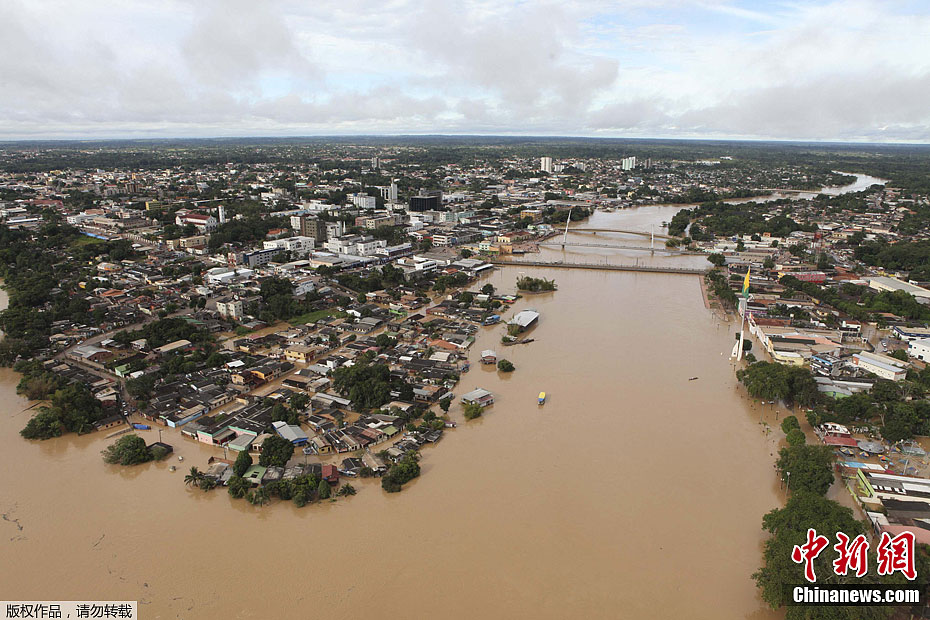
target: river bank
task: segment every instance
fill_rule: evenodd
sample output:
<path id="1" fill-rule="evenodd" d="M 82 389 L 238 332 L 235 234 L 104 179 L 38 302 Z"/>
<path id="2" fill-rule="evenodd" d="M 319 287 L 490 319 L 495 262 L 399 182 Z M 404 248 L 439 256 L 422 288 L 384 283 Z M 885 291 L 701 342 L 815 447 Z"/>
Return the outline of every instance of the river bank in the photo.
<path id="1" fill-rule="evenodd" d="M 772 466 L 782 435 L 768 431 L 785 412 L 744 398 L 728 356 L 739 324 L 705 311 L 699 276 L 502 267 L 478 283 L 511 291 L 519 274 L 557 280 L 558 293 L 518 300 L 513 312 L 532 307 L 541 313 L 540 323 L 525 334 L 535 342 L 506 350 L 517 371 L 507 374 L 476 363 L 478 351 L 499 346 L 501 325 L 481 329 L 471 350 L 472 370 L 461 378 L 458 393 L 480 387 L 493 391 L 496 402 L 478 419 L 464 424 L 458 403 L 450 410 L 459 427 L 444 438 L 440 451 L 423 451 L 423 474 L 398 494 L 383 494 L 376 481 L 358 481 L 358 496 L 299 510 L 286 502 L 263 508 L 232 500 L 226 493 L 187 489 L 164 462 L 124 468 L 102 464 L 99 453 L 109 442 L 102 433 L 30 443 L 19 437 L 29 403 L 14 393 L 18 377 L 10 369 L 0 369 L 0 465 L 10 474 L 0 488 L 1 584 L 6 598 L 71 600 L 101 598 L 139 600 L 145 618 L 302 618 L 312 615 L 349 619 L 368 614 L 458 618 L 672 617 L 765 619 L 782 617 L 762 604 L 750 575 L 761 565 L 761 516 L 784 501 Z M 623 216 L 623 228 L 648 230 L 679 207 L 595 213 L 589 226 L 614 225 Z M 196 465 L 223 451 L 185 440 L 176 444 L 176 454 Z M 651 260 L 685 264 L 703 257 L 657 258 Z M 547 391 L 546 406 L 537 405 L 538 392 Z M 620 250 L 607 260 L 626 260 Z"/>

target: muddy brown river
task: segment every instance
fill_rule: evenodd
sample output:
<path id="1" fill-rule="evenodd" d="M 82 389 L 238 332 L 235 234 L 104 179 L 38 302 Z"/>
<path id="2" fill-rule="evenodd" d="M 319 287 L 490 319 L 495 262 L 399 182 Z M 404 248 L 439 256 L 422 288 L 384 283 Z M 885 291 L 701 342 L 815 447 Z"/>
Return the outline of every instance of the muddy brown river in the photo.
<path id="1" fill-rule="evenodd" d="M 368 616 L 430 618 L 771 618 L 750 577 L 761 561 L 761 516 L 783 501 L 772 467 L 779 433 L 765 434 L 758 409 L 740 395 L 728 357 L 735 327 L 705 309 L 697 276 L 597 271 L 532 269 L 517 266 L 498 269 L 487 279 L 501 291 L 513 292 L 519 272 L 556 279 L 558 292 L 521 298 L 515 308 L 534 308 L 542 314 L 528 346 L 499 347 L 503 326 L 483 328 L 470 354 L 474 363 L 482 349 L 494 348 L 518 368 L 509 377 L 476 364 L 457 387 L 458 395 L 479 386 L 494 391 L 497 401 L 480 420 L 464 423 L 458 404 L 451 409 L 460 426 L 423 452 L 423 475 L 398 494 L 384 494 L 377 482 L 357 481 L 358 496 L 299 509 L 281 501 L 261 508 L 230 499 L 223 490 L 206 493 L 183 486 L 184 470 L 220 452 L 164 431 L 185 463 L 166 462 L 121 469 L 101 462 L 106 432 L 31 443 L 18 437 L 31 404 L 15 394 L 16 375 L 0 368 L 0 465 L 4 474 L 0 490 L 0 595 L 5 599 L 86 599 L 139 600 L 141 618 L 358 618 Z M 598 213 L 590 227 L 623 221 L 625 229 L 670 219 L 675 208 L 648 207 L 653 212 Z M 537 406 L 537 393 L 544 390 L 550 397 L 544 407 Z"/>

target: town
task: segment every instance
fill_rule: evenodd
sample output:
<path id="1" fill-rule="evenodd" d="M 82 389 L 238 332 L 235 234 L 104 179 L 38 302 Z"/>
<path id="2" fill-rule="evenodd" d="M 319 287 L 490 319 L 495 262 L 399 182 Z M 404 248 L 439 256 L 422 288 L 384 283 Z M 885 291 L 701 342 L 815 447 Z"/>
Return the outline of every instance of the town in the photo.
<path id="1" fill-rule="evenodd" d="M 224 455 L 185 478 L 205 489 L 226 484 L 233 495 L 253 500 L 326 497 L 346 478 L 383 476 L 385 490 L 395 491 L 417 474 L 420 451 L 457 425 L 449 407 L 458 398 L 467 419 L 479 417 L 495 396 L 481 387 L 456 396 L 477 331 L 505 324 L 501 346 L 533 342 L 520 335 L 540 318 L 534 311 L 504 316 L 522 293 L 555 289 L 554 282 L 529 278 L 507 291 L 481 282 L 494 269 L 530 259 L 594 215 L 650 205 L 681 204 L 655 245 L 655 230 L 643 251 L 703 255 L 708 305 L 745 321 L 745 364 L 738 373 L 753 398 L 801 407 L 812 434 L 833 449 L 837 467 L 878 532 L 908 529 L 927 542 L 920 520 L 930 518 L 930 505 L 875 489 L 929 485 L 926 452 L 914 438 L 930 435 L 930 407 L 922 397 L 930 387 L 929 189 L 905 174 L 843 193 L 819 190 L 853 183 L 858 173 L 835 171 L 828 154 L 762 165 L 749 154 L 705 145 L 686 156 L 669 146 L 653 146 L 654 154 L 602 153 L 585 157 L 569 146 L 553 145 L 565 157 L 526 153 L 527 147 L 426 148 L 402 143 L 374 145 L 337 142 L 302 145 L 243 145 L 231 151 L 190 143 L 171 153 L 113 146 L 3 151 L 0 178 L 3 277 L 11 302 L 2 315 L 1 359 L 22 373 L 21 394 L 47 402 L 25 426 L 23 436 L 37 440 L 72 432 L 104 432 L 123 439 L 134 428 L 163 428 L 174 441 L 193 441 L 223 448 Z M 143 448 L 139 461 L 171 451 L 170 441 Z M 480 362 L 498 364 L 497 352 L 484 350 Z"/>

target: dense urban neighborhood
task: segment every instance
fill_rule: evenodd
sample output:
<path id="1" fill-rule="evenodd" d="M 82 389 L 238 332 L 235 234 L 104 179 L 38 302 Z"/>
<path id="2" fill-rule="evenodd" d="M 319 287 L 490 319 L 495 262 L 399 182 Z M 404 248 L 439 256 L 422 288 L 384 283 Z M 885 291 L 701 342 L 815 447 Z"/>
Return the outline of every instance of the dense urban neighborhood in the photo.
<path id="1" fill-rule="evenodd" d="M 614 148 L 601 145 L 436 145 L 335 141 L 331 143 L 150 146 L 27 147 L 3 150 L 0 156 L 0 266 L 10 305 L 1 315 L 0 361 L 22 374 L 18 392 L 38 403 L 21 436 L 39 441 L 71 433 L 103 433 L 115 441 L 103 454 L 108 463 L 127 465 L 170 458 L 176 442 L 196 442 L 223 449 L 223 457 L 182 467 L 183 483 L 208 491 L 219 487 L 254 504 L 290 499 L 298 506 L 357 493 L 348 479 L 380 477 L 383 491 L 395 492 L 420 475 L 420 458 L 449 431 L 480 417 L 496 400 L 489 389 L 456 390 L 475 362 L 511 374 L 517 367 L 494 350 L 470 351 L 481 330 L 498 330 L 500 347 L 530 344 L 541 313 L 530 307 L 509 313 L 517 299 L 557 291 L 556 281 L 515 272 L 521 264 L 573 268 L 570 259 L 551 260 L 551 248 L 581 246 L 600 252 L 641 251 L 652 257 L 692 257 L 691 267 L 579 262 L 577 268 L 645 270 L 700 274 L 706 305 L 716 317 L 742 325 L 732 356 L 738 379 L 759 408 L 779 403 L 791 408 L 776 468 L 792 495 L 781 515 L 817 504 L 824 515 L 838 509 L 854 525 L 853 513 L 823 496 L 836 478 L 845 484 L 873 534 L 910 532 L 928 545 L 930 473 L 925 439 L 930 431 L 930 201 L 927 183 L 891 155 L 864 167 L 851 153 L 780 154 L 715 145 Z M 603 229 L 588 224 L 589 219 L 655 205 L 679 205 L 660 230 Z M 782 589 L 771 585 L 785 559 L 774 551 L 786 534 L 773 531 L 757 581 L 769 605 L 784 605 Z M 512 273 L 508 290 L 497 290 L 486 276 L 501 268 Z M 149 445 L 133 431 L 164 430 Z M 577 241 L 587 231 L 597 242 Z"/>

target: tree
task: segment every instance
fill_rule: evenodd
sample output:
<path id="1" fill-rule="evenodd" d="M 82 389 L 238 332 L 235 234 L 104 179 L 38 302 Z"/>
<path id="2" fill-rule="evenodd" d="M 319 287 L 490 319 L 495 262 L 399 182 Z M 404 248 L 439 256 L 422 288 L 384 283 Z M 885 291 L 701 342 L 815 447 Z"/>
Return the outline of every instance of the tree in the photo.
<path id="1" fill-rule="evenodd" d="M 764 259 L 763 264 L 763 268 L 769 270 L 774 269 L 776 265 L 774 260 L 769 256 Z"/>
<path id="2" fill-rule="evenodd" d="M 135 434 L 131 434 L 122 437 L 102 451 L 104 461 L 109 464 L 131 465 L 143 463 L 152 460 L 152 455 L 146 444 L 144 439 Z"/>
<path id="3" fill-rule="evenodd" d="M 326 480 L 322 480 L 317 487 L 317 491 L 318 495 L 321 500 L 328 499 L 331 497 L 331 486 Z"/>
<path id="4" fill-rule="evenodd" d="M 349 482 L 340 487 L 340 488 L 336 495 L 343 496 L 351 496 L 356 495 L 357 491 Z"/>
<path id="5" fill-rule="evenodd" d="M 515 366 L 508 360 L 502 358 L 498 363 L 498 369 L 503 372 L 507 373 L 515 371 Z"/>
<path id="6" fill-rule="evenodd" d="M 717 267 L 721 267 L 726 263 L 725 258 L 722 254 L 718 253 L 712 253 L 707 258 L 710 263 Z"/>
<path id="7" fill-rule="evenodd" d="M 290 442 L 276 435 L 272 435 L 264 439 L 259 460 L 259 465 L 266 467 L 270 466 L 285 467 L 287 463 L 293 455 L 294 449 L 294 445 Z"/>
<path id="8" fill-rule="evenodd" d="M 495 288 L 492 284 L 488 283 L 484 285 L 483 285 L 480 292 L 486 295 L 491 296 L 495 293 Z"/>
<path id="9" fill-rule="evenodd" d="M 836 541 L 836 533 L 841 532 L 852 538 L 866 531 L 863 522 L 856 519 L 850 509 L 816 494 L 804 491 L 792 492 L 785 507 L 773 510 L 763 517 L 763 529 L 772 535 L 765 543 L 763 566 L 753 575 L 762 597 L 774 610 L 790 603 L 790 586 L 805 583 L 804 566 L 791 560 L 793 548 L 805 543 L 808 528 L 814 528 L 818 534 Z M 840 620 L 869 620 L 889 617 L 894 611 L 894 607 L 789 606 L 786 615 L 787 620 L 821 619 Z M 834 575 L 832 564 L 835 554 L 825 551 L 813 562 L 818 583 L 854 583 L 861 585 L 878 583 L 880 579 L 872 573 L 861 578 L 852 574 L 846 577 Z M 869 564 L 875 566 L 874 555 Z"/>
<path id="10" fill-rule="evenodd" d="M 448 413 L 452 401 L 452 397 L 444 397 L 439 401 L 439 405 L 441 409 L 444 413 Z"/>
<path id="11" fill-rule="evenodd" d="M 382 478 L 382 488 L 389 493 L 395 492 L 399 492 L 404 484 L 420 475 L 419 454 L 415 452 L 407 452 L 398 462 L 391 466 Z"/>
<path id="12" fill-rule="evenodd" d="M 253 464 L 253 459 L 247 450 L 242 450 L 238 454 L 233 466 L 233 471 L 235 476 L 242 477 Z"/>
<path id="13" fill-rule="evenodd" d="M 786 435 L 786 440 L 789 445 L 793 447 L 802 445 L 806 442 L 806 438 L 803 432 L 799 428 L 794 428 L 789 431 Z"/>
<path id="14" fill-rule="evenodd" d="M 483 413 L 485 408 L 480 405 L 476 403 L 468 403 L 463 406 L 464 412 L 464 416 L 467 420 L 471 420 L 480 417 Z"/>
<path id="15" fill-rule="evenodd" d="M 826 494 L 834 480 L 832 465 L 833 457 L 831 448 L 827 446 L 802 444 L 789 446 L 780 450 L 776 466 L 779 471 L 783 473 L 791 491 L 807 491 L 821 495 Z"/>
<path id="16" fill-rule="evenodd" d="M 783 432 L 787 435 L 791 430 L 796 429 L 800 429 L 800 425 L 797 417 L 793 415 L 789 415 L 784 418 L 781 423 L 781 428 Z"/>
<path id="17" fill-rule="evenodd" d="M 192 466 L 188 475 L 187 473 L 184 478 L 184 481 L 187 486 L 195 485 L 205 476 L 196 466 Z"/>
<path id="18" fill-rule="evenodd" d="M 816 383 L 808 370 L 802 367 L 788 365 L 775 362 L 759 361 L 746 368 L 737 371 L 737 377 L 746 387 L 751 396 L 765 400 L 782 400 L 789 404 L 795 403 L 805 407 L 814 404 L 821 398 Z"/>
<path id="19" fill-rule="evenodd" d="M 228 482 L 228 491 L 229 495 L 236 499 L 243 498 L 251 488 L 251 482 L 239 476 L 233 475 Z"/>

